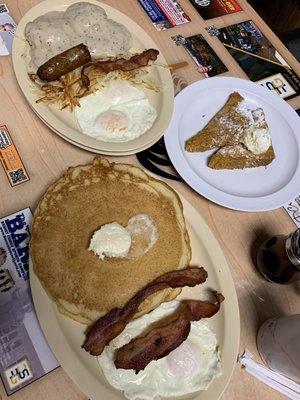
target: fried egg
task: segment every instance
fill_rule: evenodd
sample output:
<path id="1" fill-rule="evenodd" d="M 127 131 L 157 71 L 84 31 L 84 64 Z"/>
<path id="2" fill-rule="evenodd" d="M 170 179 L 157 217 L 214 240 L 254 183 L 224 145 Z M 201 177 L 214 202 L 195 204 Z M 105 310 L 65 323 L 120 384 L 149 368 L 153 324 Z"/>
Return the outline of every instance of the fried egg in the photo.
<path id="1" fill-rule="evenodd" d="M 216 336 L 211 330 L 208 323 L 205 319 L 191 323 L 191 330 L 187 339 L 177 348 L 165 357 L 149 363 L 145 369 L 136 374 L 133 370 L 117 369 L 114 364 L 114 355 L 116 350 L 129 342 L 134 338 L 142 333 L 152 324 L 174 313 L 180 305 L 179 300 L 162 304 L 153 311 L 129 323 L 123 332 L 106 346 L 103 352 L 98 358 L 100 366 L 107 380 L 113 387 L 122 391 L 127 399 L 134 400 L 141 399 L 145 400 L 160 399 L 160 396 L 165 397 L 180 396 L 198 391 L 207 389 L 213 379 L 221 374 L 221 365 Z"/>
<path id="2" fill-rule="evenodd" d="M 157 115 L 156 111 L 143 92 L 127 82 L 117 81 L 112 83 L 102 91 L 96 91 L 95 93 L 85 97 L 80 100 L 80 107 L 76 107 L 75 112 L 75 116 L 80 127 L 83 133 L 96 139 L 108 142 L 122 142 L 132 140 L 142 135 L 152 127 Z"/>

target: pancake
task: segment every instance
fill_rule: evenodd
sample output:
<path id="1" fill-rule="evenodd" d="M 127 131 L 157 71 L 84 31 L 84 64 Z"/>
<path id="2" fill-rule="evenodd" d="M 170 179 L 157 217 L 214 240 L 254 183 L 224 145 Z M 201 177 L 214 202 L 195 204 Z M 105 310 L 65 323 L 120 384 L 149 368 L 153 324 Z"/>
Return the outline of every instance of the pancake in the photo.
<path id="1" fill-rule="evenodd" d="M 165 183 L 151 177 L 139 168 L 130 165 L 110 163 L 104 158 L 96 157 L 92 164 L 70 168 L 61 178 L 51 185 L 41 199 L 35 211 L 32 227 L 30 249 L 34 270 L 48 294 L 56 303 L 60 312 L 82 323 L 89 324 L 113 308 L 123 306 L 140 289 L 159 276 L 171 270 L 185 268 L 189 263 L 191 256 L 190 242 L 185 223 L 182 204 L 176 192 Z M 146 214 L 154 221 L 158 231 L 158 239 L 148 252 L 134 258 L 106 258 L 102 260 L 88 249 L 92 234 L 103 225 L 115 221 L 125 227 L 131 217 L 140 214 Z M 179 294 L 180 290 L 167 289 L 152 296 L 142 303 L 135 317 L 148 312 L 158 306 L 161 302 L 171 300 Z"/>

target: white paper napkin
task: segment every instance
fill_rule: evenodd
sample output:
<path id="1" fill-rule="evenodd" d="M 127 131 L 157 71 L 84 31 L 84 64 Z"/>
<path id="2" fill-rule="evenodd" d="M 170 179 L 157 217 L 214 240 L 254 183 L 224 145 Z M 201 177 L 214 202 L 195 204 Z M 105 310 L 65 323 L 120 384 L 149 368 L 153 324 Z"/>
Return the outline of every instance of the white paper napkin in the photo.
<path id="1" fill-rule="evenodd" d="M 253 356 L 247 348 L 242 355 L 238 359 L 244 369 L 253 376 L 267 385 L 281 393 L 287 397 L 292 400 L 300 400 L 300 384 L 299 384 L 284 376 L 278 373 L 274 372 L 253 360 Z"/>

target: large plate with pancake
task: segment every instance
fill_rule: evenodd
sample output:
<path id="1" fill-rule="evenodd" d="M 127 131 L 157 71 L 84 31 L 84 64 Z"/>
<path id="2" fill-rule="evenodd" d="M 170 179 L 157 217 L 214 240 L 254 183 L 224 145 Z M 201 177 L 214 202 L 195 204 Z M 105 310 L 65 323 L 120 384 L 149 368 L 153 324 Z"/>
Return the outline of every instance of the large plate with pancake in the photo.
<path id="1" fill-rule="evenodd" d="M 240 328 L 238 302 L 230 270 L 219 244 L 198 212 L 183 198 L 163 182 L 148 175 L 142 169 L 124 164 L 112 164 L 98 157 L 92 164 L 70 168 L 65 175 L 51 185 L 39 203 L 35 212 L 30 247 L 31 251 L 30 280 L 34 303 L 39 321 L 50 346 L 61 365 L 83 392 L 92 400 L 104 399 L 111 400 L 124 398 L 121 393 L 110 386 L 102 373 L 96 358 L 91 356 L 82 348 L 87 324 L 101 316 L 100 310 L 107 310 L 125 303 L 135 292 L 153 279 L 171 269 L 181 269 L 188 265 L 205 267 L 209 277 L 204 285 L 183 289 L 178 299 L 207 299 L 212 288 L 222 293 L 225 298 L 220 311 L 208 322 L 216 335 L 222 360 L 222 375 L 216 378 L 207 390 L 198 392 L 195 396 L 198 400 L 205 399 L 217 400 L 226 388 L 234 368 L 238 351 Z M 89 239 L 98 226 L 115 220 L 125 226 L 130 216 L 140 213 L 150 215 L 158 229 L 158 239 L 152 249 L 140 258 L 100 260 L 87 249 Z M 163 301 L 169 301 L 179 294 L 178 289 L 165 289 L 146 300 L 137 311 L 140 316 L 155 308 Z"/>
<path id="2" fill-rule="evenodd" d="M 69 6 L 79 2 L 75 0 L 67 0 L 63 2 L 59 0 L 46 0 L 31 8 L 23 17 L 18 25 L 12 51 L 13 67 L 19 85 L 30 106 L 45 124 L 57 134 L 74 145 L 96 153 L 116 155 L 122 155 L 135 153 L 149 147 L 162 136 L 169 123 L 172 114 L 174 99 L 173 82 L 168 68 L 153 66 L 149 76 L 160 86 L 160 92 L 155 92 L 154 90 L 144 89 L 145 95 L 157 112 L 157 117 L 153 125 L 147 132 L 133 140 L 118 143 L 101 141 L 87 135 L 83 134 L 73 113 L 67 110 L 61 110 L 54 106 L 36 102 L 38 97 L 32 86 L 28 77 L 29 47 L 24 34 L 27 23 L 46 13 L 54 11 L 65 11 Z M 102 7 L 110 18 L 125 26 L 129 29 L 133 39 L 131 53 L 138 53 L 151 48 L 157 49 L 157 45 L 141 27 L 127 16 L 112 7 L 95 0 L 81 0 L 84 2 L 94 4 Z M 163 65 L 168 65 L 161 51 L 156 62 Z"/>
<path id="3" fill-rule="evenodd" d="M 164 137 L 168 154 L 174 166 L 183 179 L 197 192 L 213 202 L 232 209 L 253 212 L 272 210 L 282 206 L 299 193 L 298 184 L 300 177 L 300 170 L 299 155 L 300 151 L 299 122 L 299 117 L 289 104 L 278 95 L 270 92 L 258 84 L 247 80 L 229 77 L 215 77 L 205 80 L 197 81 L 180 92 L 176 97 L 172 120 Z M 269 165 L 242 169 L 213 169 L 207 165 L 215 153 L 216 149 L 202 152 L 189 152 L 185 150 L 186 143 L 195 133 L 204 129 L 224 105 L 233 91 L 239 94 L 252 109 L 262 109 L 265 115 L 275 154 L 275 158 Z"/>

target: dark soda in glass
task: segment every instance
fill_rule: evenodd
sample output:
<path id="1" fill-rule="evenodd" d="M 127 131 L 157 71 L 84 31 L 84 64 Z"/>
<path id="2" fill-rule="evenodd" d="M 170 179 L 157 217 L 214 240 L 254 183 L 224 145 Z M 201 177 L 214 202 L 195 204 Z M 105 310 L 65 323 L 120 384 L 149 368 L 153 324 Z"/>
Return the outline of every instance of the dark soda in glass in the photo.
<path id="1" fill-rule="evenodd" d="M 273 236 L 264 241 L 259 248 L 257 254 L 257 267 L 260 272 L 267 280 L 280 284 L 287 284 L 300 279 L 300 228 L 293 233 L 287 236 L 281 235 Z"/>

